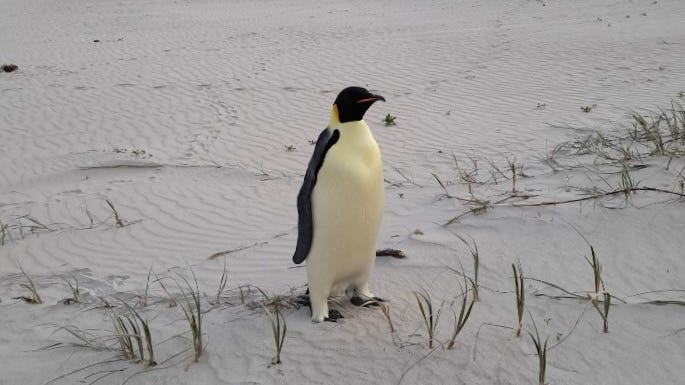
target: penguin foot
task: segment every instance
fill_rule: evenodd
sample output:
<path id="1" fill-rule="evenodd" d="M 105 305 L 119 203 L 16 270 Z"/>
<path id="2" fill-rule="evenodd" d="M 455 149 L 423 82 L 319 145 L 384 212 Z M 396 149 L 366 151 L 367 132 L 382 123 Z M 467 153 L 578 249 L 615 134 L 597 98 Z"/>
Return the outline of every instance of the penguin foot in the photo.
<path id="1" fill-rule="evenodd" d="M 311 304 L 310 297 L 308 294 L 304 294 L 304 295 L 297 296 L 294 301 L 297 304 L 301 306 L 304 306 L 311 307 Z"/>
<path id="2" fill-rule="evenodd" d="M 387 302 L 386 301 L 378 297 L 372 297 L 368 299 L 364 299 L 358 296 L 354 296 L 350 299 L 352 304 L 356 306 L 371 307 L 379 306 L 379 303 L 383 302 Z"/>
<path id="3" fill-rule="evenodd" d="M 324 321 L 329 322 L 337 322 L 338 319 L 344 319 L 343 315 L 337 310 L 333 309 L 329 309 L 329 315 L 328 317 L 324 319 Z"/>

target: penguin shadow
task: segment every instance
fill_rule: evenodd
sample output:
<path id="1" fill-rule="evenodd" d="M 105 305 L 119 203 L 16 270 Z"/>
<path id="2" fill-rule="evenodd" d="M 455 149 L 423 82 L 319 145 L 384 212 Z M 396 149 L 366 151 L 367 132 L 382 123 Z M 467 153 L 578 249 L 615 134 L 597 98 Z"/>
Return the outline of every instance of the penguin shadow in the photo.
<path id="1" fill-rule="evenodd" d="M 380 303 L 386 303 L 384 299 L 378 297 L 368 298 L 363 298 L 353 293 L 349 298 L 351 304 L 357 307 L 363 307 L 368 308 L 380 306 Z M 307 306 L 310 310 L 310 316 L 312 312 L 311 304 L 309 292 L 309 287 L 304 294 L 300 295 L 295 298 L 295 303 L 301 306 Z M 340 311 L 329 307 L 329 317 L 323 320 L 327 322 L 337 322 L 337 320 L 345 318 Z"/>

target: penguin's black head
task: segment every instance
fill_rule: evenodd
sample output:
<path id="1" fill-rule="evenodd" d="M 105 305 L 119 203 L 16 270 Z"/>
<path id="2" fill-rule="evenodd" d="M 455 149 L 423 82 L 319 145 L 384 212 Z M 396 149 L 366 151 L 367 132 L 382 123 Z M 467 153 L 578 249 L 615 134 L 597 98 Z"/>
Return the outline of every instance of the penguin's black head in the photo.
<path id="1" fill-rule="evenodd" d="M 360 87 L 348 87 L 341 91 L 334 102 L 334 109 L 337 109 L 339 121 L 342 123 L 362 120 L 365 113 L 372 104 L 379 100 L 386 101 L 383 97 L 379 95 L 373 94 L 364 88 Z"/>

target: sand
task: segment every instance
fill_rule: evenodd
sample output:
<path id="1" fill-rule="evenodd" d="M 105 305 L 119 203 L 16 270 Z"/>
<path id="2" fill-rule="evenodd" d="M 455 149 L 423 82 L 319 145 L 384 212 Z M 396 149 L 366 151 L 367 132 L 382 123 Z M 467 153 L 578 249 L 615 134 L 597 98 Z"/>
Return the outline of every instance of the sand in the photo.
<path id="1" fill-rule="evenodd" d="M 631 112 L 670 108 L 685 89 L 685 6 L 678 0 L 352 2 L 314 1 L 90 1 L 6 0 L 0 14 L 0 64 L 17 64 L 18 71 L 0 74 L 0 221 L 7 226 L 0 251 L 0 384 L 224 384 L 327 383 L 354 384 L 526 384 L 538 382 L 538 361 L 530 336 L 513 337 L 517 320 L 511 263 L 520 263 L 526 278 L 525 329 L 534 333 L 532 319 L 549 346 L 546 382 L 553 384 L 678 384 L 685 373 L 685 321 L 683 317 L 685 205 L 675 195 L 650 191 L 558 205 L 514 206 L 588 197 L 620 186 L 621 165 L 591 153 L 552 152 L 559 145 L 594 132 L 621 134 L 631 125 Z M 254 286 L 273 296 L 303 293 L 306 269 L 290 262 L 296 239 L 296 195 L 317 135 L 328 121 L 330 105 L 341 88 L 360 84 L 386 97 L 387 103 L 374 105 L 365 117 L 383 151 L 386 182 L 386 209 L 377 247 L 403 249 L 406 259 L 378 258 L 370 289 L 388 301 L 395 333 L 379 310 L 340 305 L 345 321 L 312 325 L 307 308 L 283 309 L 288 328 L 280 365 L 271 365 L 274 349 L 270 322 L 258 305 L 264 301 Z M 124 311 L 121 300 L 131 304 L 150 324 L 158 366 L 122 359 L 116 350 L 110 313 Z M 173 296 L 179 291 L 170 278 L 191 277 L 193 269 L 202 293 L 204 353 L 195 364 L 187 322 L 152 276 L 147 304 L 141 303 L 150 270 L 166 282 Z M 685 158 L 647 155 L 627 162 L 631 177 L 641 186 L 677 192 Z M 474 277 L 472 254 L 456 234 L 478 244 L 480 298 L 452 350 L 445 349 L 461 299 L 463 279 L 456 271 Z M 609 316 L 609 334 L 602 333 L 602 319 L 585 295 L 594 290 L 589 243 L 600 259 L 605 289 L 616 297 Z M 435 349 L 427 348 L 427 335 L 413 294 L 424 289 L 442 309 Z M 44 304 L 34 305 L 12 298 L 28 294 L 20 266 L 34 281 Z M 91 333 L 102 350 L 82 346 L 64 327 Z M 72 293 L 65 280 L 78 280 L 82 303 L 61 304 Z M 229 280 L 220 302 L 213 304 L 225 261 Z M 483 212 L 467 213 L 478 205 L 463 199 L 489 202 Z M 397 116 L 395 127 L 382 124 L 387 113 Z M 517 183 L 512 187 L 510 162 L 517 168 Z M 580 296 L 573 297 L 540 280 L 559 286 Z M 100 297 L 117 306 L 107 310 Z"/>

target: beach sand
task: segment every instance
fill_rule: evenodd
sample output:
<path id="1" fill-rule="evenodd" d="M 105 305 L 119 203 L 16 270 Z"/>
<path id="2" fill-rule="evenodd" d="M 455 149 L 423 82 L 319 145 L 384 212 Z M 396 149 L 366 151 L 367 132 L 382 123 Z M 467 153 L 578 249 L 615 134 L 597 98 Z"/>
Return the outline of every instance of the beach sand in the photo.
<path id="1" fill-rule="evenodd" d="M 685 8 L 680 0 L 472 1 L 102 1 L 5 0 L 0 13 L 0 64 L 17 64 L 18 71 L 0 74 L 0 222 L 0 380 L 0 384 L 399 384 L 537 384 L 539 361 L 530 335 L 514 336 L 517 319 L 512 263 L 521 265 L 525 278 L 524 329 L 548 339 L 547 384 L 678 384 L 685 374 L 685 320 L 683 316 L 685 204 L 676 195 L 655 191 L 596 197 L 626 186 L 625 174 L 638 186 L 682 193 L 684 156 L 649 156 L 649 145 L 634 144 L 637 155 L 623 162 L 601 156 L 597 146 L 582 147 L 577 140 L 599 131 L 609 139 L 628 134 L 634 110 L 643 115 L 685 100 Z M 379 309 L 338 305 L 346 319 L 338 323 L 311 324 L 308 308 L 282 307 L 287 326 L 280 365 L 270 365 L 275 352 L 271 325 L 261 306 L 265 295 L 290 297 L 305 292 L 305 268 L 291 263 L 297 235 L 296 196 L 316 138 L 328 122 L 330 107 L 341 88 L 360 85 L 384 96 L 388 102 L 375 104 L 365 116 L 382 150 L 386 183 L 386 208 L 377 247 L 401 249 L 407 258 L 378 257 L 369 286 L 387 302 L 395 332 Z M 121 357 L 114 335 L 111 312 L 126 313 L 125 301 L 150 324 L 157 367 Z M 175 297 L 194 272 L 202 296 L 204 354 L 194 363 L 188 323 L 158 281 Z M 461 273 L 476 278 L 471 250 L 459 237 L 479 248 L 479 299 L 452 349 L 446 349 L 465 286 Z M 604 289 L 615 296 L 609 315 L 609 333 L 602 333 L 602 318 L 586 295 L 595 291 L 589 256 L 591 244 L 601 264 Z M 427 292 L 441 312 L 434 349 L 430 349 L 414 291 Z M 27 296 L 22 268 L 34 282 L 44 304 L 28 304 L 14 297 Z M 78 280 L 81 303 L 59 303 L 73 294 L 67 282 Z M 215 303 L 225 260 L 228 283 Z M 386 113 L 396 116 L 396 126 L 384 126 Z M 89 337 L 87 346 L 68 330 Z"/>

